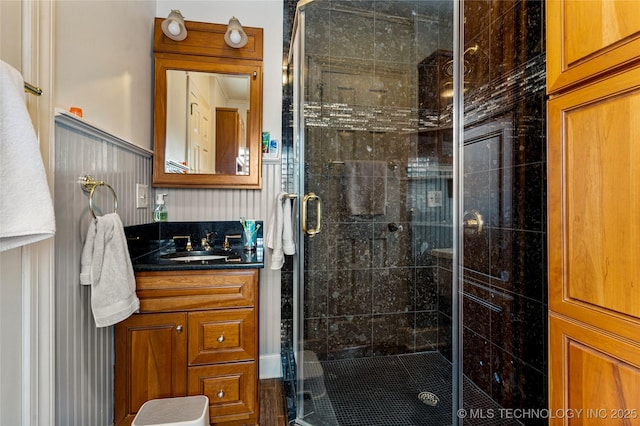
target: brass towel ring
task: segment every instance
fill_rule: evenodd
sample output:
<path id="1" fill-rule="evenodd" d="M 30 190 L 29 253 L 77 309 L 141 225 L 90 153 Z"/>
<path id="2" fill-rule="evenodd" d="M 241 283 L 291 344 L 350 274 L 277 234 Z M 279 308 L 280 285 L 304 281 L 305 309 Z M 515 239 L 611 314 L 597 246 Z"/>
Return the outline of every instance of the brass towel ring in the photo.
<path id="1" fill-rule="evenodd" d="M 102 186 L 106 186 L 111 192 L 113 196 L 114 202 L 114 213 L 117 213 L 118 203 L 117 195 L 115 191 L 110 185 L 103 181 L 96 181 L 91 175 L 85 175 L 80 177 L 80 181 L 85 192 L 89 192 L 89 208 L 94 218 L 98 218 L 97 217 L 94 210 L 93 201 L 93 196 L 95 191 L 97 187 Z"/>

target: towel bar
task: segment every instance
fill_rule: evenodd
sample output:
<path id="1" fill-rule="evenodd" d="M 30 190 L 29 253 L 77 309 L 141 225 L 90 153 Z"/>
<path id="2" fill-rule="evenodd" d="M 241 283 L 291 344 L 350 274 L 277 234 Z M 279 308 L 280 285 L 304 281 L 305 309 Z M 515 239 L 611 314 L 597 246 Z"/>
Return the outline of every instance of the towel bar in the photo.
<path id="1" fill-rule="evenodd" d="M 118 201 L 116 193 L 114 189 L 107 183 L 103 181 L 99 181 L 95 180 L 92 176 L 88 175 L 84 175 L 79 178 L 83 189 L 85 192 L 89 192 L 89 208 L 94 218 L 98 218 L 97 217 L 94 210 L 93 203 L 93 196 L 96 188 L 100 186 L 106 186 L 111 192 L 113 196 L 114 200 L 114 213 L 117 213 Z"/>
<path id="2" fill-rule="evenodd" d="M 27 92 L 37 96 L 41 96 L 43 92 L 42 89 L 27 82 L 24 82 L 24 86 L 25 92 Z"/>
<path id="3" fill-rule="evenodd" d="M 327 167 L 331 167 L 334 165 L 344 165 L 346 161 L 340 160 L 328 160 L 326 164 Z M 388 162 L 388 167 L 391 171 L 398 169 L 398 164 L 394 161 L 392 160 Z"/>

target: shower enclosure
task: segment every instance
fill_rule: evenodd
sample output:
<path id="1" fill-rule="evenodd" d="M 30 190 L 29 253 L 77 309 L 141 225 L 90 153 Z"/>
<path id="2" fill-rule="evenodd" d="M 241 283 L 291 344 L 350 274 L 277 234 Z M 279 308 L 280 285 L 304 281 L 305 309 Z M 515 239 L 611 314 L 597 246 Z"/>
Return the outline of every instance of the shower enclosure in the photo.
<path id="1" fill-rule="evenodd" d="M 536 411 L 546 407 L 546 301 L 544 187 L 544 96 L 543 3 L 520 0 L 497 2 L 403 0 L 339 1 L 303 0 L 298 2 L 289 57 L 293 90 L 293 134 L 289 163 L 292 173 L 287 190 L 299 194 L 298 255 L 293 264 L 293 329 L 283 342 L 285 379 L 290 380 L 291 399 L 297 425 L 359 425 L 546 424 L 544 412 Z"/>

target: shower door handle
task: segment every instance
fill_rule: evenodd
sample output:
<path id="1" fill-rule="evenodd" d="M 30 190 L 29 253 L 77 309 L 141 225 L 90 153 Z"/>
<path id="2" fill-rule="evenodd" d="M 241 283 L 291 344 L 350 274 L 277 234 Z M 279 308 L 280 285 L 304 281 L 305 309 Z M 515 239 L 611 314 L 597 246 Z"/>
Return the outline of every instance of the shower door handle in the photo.
<path id="1" fill-rule="evenodd" d="M 312 237 L 321 232 L 321 228 L 322 218 L 322 204 L 321 199 L 317 195 L 312 192 L 308 192 L 310 193 L 305 194 L 302 201 L 302 210 L 301 214 L 302 218 L 302 230 L 305 235 Z M 316 228 L 309 228 L 307 222 L 307 204 L 310 200 L 314 200 L 316 204 Z"/>

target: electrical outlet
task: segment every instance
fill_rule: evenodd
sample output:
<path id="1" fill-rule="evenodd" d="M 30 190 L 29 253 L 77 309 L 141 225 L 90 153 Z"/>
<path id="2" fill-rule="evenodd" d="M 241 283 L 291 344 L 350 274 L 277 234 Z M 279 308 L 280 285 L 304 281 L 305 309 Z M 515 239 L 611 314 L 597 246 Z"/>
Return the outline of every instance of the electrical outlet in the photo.
<path id="1" fill-rule="evenodd" d="M 149 200 L 148 185 L 140 184 L 136 184 L 136 208 L 140 209 L 144 209 L 148 208 L 149 204 Z"/>

